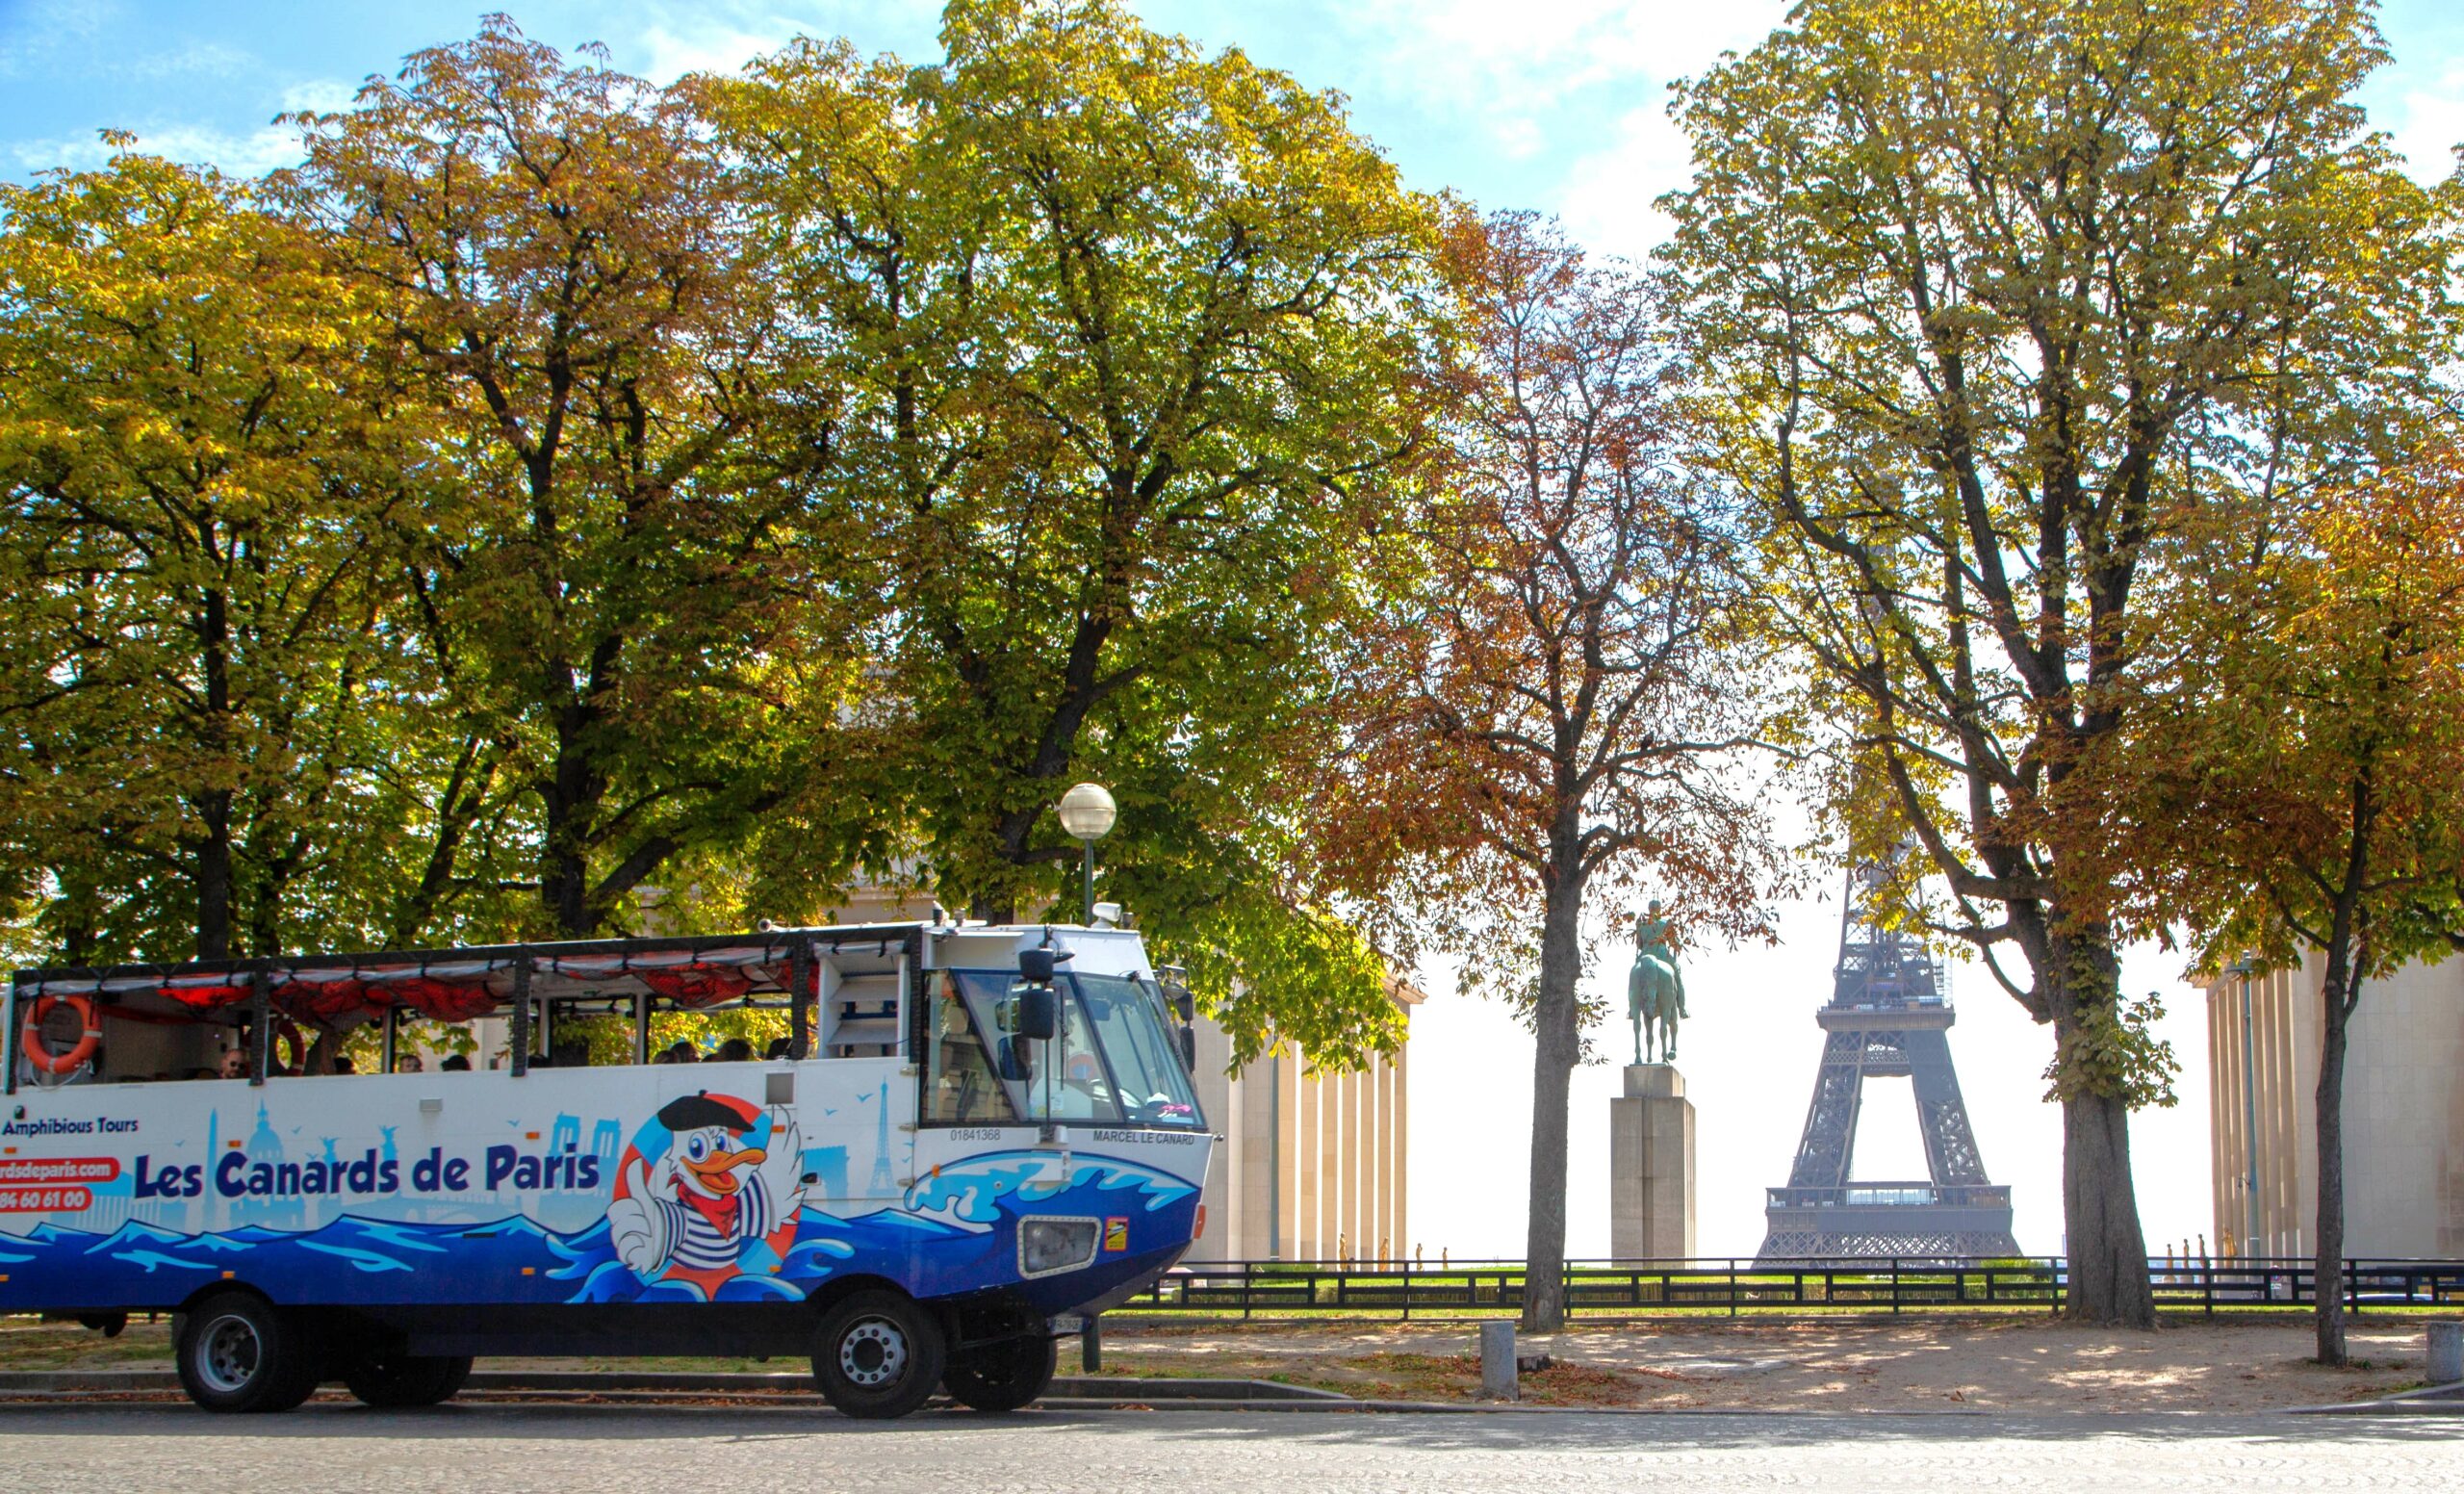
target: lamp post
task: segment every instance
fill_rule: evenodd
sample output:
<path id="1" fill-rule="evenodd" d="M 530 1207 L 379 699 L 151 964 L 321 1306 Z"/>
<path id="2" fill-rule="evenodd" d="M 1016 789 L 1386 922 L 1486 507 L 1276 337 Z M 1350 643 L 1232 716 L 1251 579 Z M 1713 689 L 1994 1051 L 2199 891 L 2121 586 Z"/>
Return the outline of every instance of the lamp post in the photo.
<path id="1" fill-rule="evenodd" d="M 1116 820 L 1116 806 L 1110 792 L 1100 785 L 1089 782 L 1074 785 L 1062 797 L 1056 810 L 1064 830 L 1082 843 L 1082 923 L 1091 927 L 1093 914 L 1092 880 L 1094 842 L 1108 833 Z"/>
<path id="2" fill-rule="evenodd" d="M 2250 979 L 2256 968 L 2254 955 L 2247 952 L 2226 968 L 2240 980 L 2246 1156 L 2245 1191 L 2246 1195 L 2244 1254 L 2252 1253 L 2259 1231 L 2258 1174 L 2256 1137 L 2255 1071 Z"/>

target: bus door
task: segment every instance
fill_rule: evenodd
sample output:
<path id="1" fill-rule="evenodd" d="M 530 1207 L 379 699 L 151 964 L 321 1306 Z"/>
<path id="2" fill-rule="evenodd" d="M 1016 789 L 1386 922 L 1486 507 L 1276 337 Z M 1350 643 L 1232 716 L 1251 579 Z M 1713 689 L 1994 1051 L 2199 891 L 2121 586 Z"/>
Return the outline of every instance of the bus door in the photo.
<path id="1" fill-rule="evenodd" d="M 817 967 L 818 1002 L 813 1054 L 820 1059 L 816 1095 L 799 1097 L 814 1191 L 831 1212 L 847 1218 L 898 1204 L 914 1175 L 914 1082 L 908 1051 L 910 998 L 916 974 L 911 953 L 895 940 L 886 946 L 845 945 L 821 951 Z"/>

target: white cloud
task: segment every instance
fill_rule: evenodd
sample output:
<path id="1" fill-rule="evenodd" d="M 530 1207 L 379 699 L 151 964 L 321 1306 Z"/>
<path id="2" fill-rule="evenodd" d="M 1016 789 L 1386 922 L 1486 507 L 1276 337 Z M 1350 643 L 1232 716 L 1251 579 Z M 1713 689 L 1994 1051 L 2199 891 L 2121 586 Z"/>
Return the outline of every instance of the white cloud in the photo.
<path id="1" fill-rule="evenodd" d="M 911 48 L 918 39 L 930 40 L 937 29 L 941 0 L 868 0 L 862 4 L 834 3 L 783 8 L 754 2 L 647 6 L 649 19 L 628 50 L 633 68 L 654 81 L 662 83 L 690 72 L 732 72 L 756 57 L 777 50 L 799 34 L 820 36 L 860 35 L 866 50 L 889 47 Z"/>
<path id="2" fill-rule="evenodd" d="M 194 125 L 170 125 L 138 132 L 137 149 L 183 163 L 211 165 L 233 176 L 255 176 L 300 160 L 298 134 L 288 126 L 270 125 L 242 135 Z M 30 171 L 62 167 L 76 171 L 103 166 L 116 151 L 97 137 L 27 140 L 14 142 L 8 149 L 19 167 Z"/>
<path id="3" fill-rule="evenodd" d="M 680 34 L 662 25 L 650 27 L 641 35 L 639 45 L 646 55 L 641 65 L 643 76 L 663 84 L 685 74 L 701 72 L 728 73 L 736 71 L 752 59 L 777 49 L 795 34 L 792 28 L 774 34 L 729 26 L 696 28 Z"/>
<path id="4" fill-rule="evenodd" d="M 280 92 L 280 107 L 283 112 L 333 113 L 348 107 L 358 91 L 358 85 L 332 79 L 317 79 L 290 85 Z"/>
<path id="5" fill-rule="evenodd" d="M 11 22 L 12 35 L 0 39 L 0 78 L 29 75 L 43 67 L 71 44 L 90 45 L 108 25 L 119 19 L 119 7 L 109 0 L 38 0 L 28 6 Z"/>
<path id="6" fill-rule="evenodd" d="M 1727 4 L 1689 0 L 1361 0 L 1340 23 L 1364 39 L 1375 39 L 1378 55 L 1361 60 L 1392 89 L 1442 94 L 1503 116 L 1539 112 L 1572 90 L 1638 78 L 1656 85 L 1703 69 L 1725 49 L 1749 45 L 1766 34 L 1784 14 L 1784 0 L 1732 0 Z"/>
<path id="7" fill-rule="evenodd" d="M 1670 230 L 1668 219 L 1654 205 L 1657 197 L 1687 183 L 1691 167 L 1690 142 L 1676 123 L 1667 116 L 1663 101 L 1656 100 L 1628 112 L 1617 120 L 1604 146 L 1583 154 L 1569 167 L 1559 192 L 1558 214 L 1577 240 L 1593 250 L 1640 262 Z"/>
<path id="8" fill-rule="evenodd" d="M 185 44 L 174 50 L 138 54 L 115 59 L 112 68 L 123 77 L 152 81 L 192 77 L 236 77 L 261 65 L 252 54 L 241 48 L 214 42 Z"/>
<path id="9" fill-rule="evenodd" d="M 2442 180 L 2457 168 L 2456 147 L 2464 142 L 2464 63 L 2447 67 L 2432 90 L 2406 90 L 2394 113 L 2395 118 L 2375 121 L 2388 130 L 2395 145 L 2406 156 L 2410 174 L 2426 183 Z"/>

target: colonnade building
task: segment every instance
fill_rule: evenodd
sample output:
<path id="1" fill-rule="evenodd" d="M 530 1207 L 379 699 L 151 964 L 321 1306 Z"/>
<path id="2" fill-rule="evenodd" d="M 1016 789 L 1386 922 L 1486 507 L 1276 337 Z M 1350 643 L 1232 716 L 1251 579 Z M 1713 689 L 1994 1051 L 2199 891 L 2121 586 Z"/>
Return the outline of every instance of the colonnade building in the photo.
<path id="1" fill-rule="evenodd" d="M 1206 1227 L 1184 1259 L 1194 1263 L 1249 1260 L 1399 1262 L 1411 1256 L 1407 1224 L 1408 1021 L 1424 994 L 1403 983 L 1389 986 L 1404 1020 L 1406 1043 L 1359 1072 L 1310 1073 L 1301 1055 L 1290 1051 L 1257 1060 L 1235 1074 L 1227 1071 L 1232 1051 L 1227 1034 L 1202 1017 L 1197 1028 L 1196 1086 L 1208 1122 L 1226 1141 L 1215 1150 L 1204 1194 Z"/>
<path id="2" fill-rule="evenodd" d="M 2464 1254 L 2464 957 L 2452 957 L 2367 981 L 2352 1017 L 2343 1092 L 2347 1257 L 2453 1259 Z M 2323 958 L 2313 951 L 2297 966 L 2246 980 L 2228 972 L 2206 991 L 2215 1236 L 2221 1254 L 2301 1258 L 2315 1249 L 2318 1182 L 2315 1096 L 2323 1026 Z"/>

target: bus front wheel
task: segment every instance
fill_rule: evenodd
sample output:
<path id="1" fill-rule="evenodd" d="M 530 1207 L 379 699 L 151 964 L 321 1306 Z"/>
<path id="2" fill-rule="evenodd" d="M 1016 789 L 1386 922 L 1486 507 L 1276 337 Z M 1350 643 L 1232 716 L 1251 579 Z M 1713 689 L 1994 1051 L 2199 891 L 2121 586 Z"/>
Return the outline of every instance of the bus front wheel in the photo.
<path id="1" fill-rule="evenodd" d="M 182 1316 L 175 1338 L 176 1369 L 187 1395 L 201 1408 L 220 1412 L 270 1412 L 294 1409 L 315 1392 L 321 1368 L 320 1348 L 304 1317 L 279 1309 L 253 1293 L 225 1291 L 204 1301 Z"/>
<path id="2" fill-rule="evenodd" d="M 474 1363 L 470 1356 L 431 1356 L 379 1352 L 362 1358 L 348 1368 L 342 1378 L 352 1395 L 371 1407 L 406 1408 L 432 1406 L 451 1398 L 460 1390 L 470 1374 Z"/>
<path id="3" fill-rule="evenodd" d="M 902 1416 L 921 1406 L 943 1379 L 946 1338 L 937 1318 L 908 1296 L 891 1290 L 858 1292 L 828 1311 L 821 1323 L 812 1362 L 816 1384 L 836 1410 L 853 1418 L 891 1418 Z"/>
<path id="4" fill-rule="evenodd" d="M 945 1374 L 944 1386 L 953 1399 L 973 1409 L 986 1412 L 1006 1412 L 1022 1407 L 1046 1393 L 1057 1367 L 1057 1342 L 1048 1335 L 1039 1334 L 973 1348 L 953 1361 Z"/>

